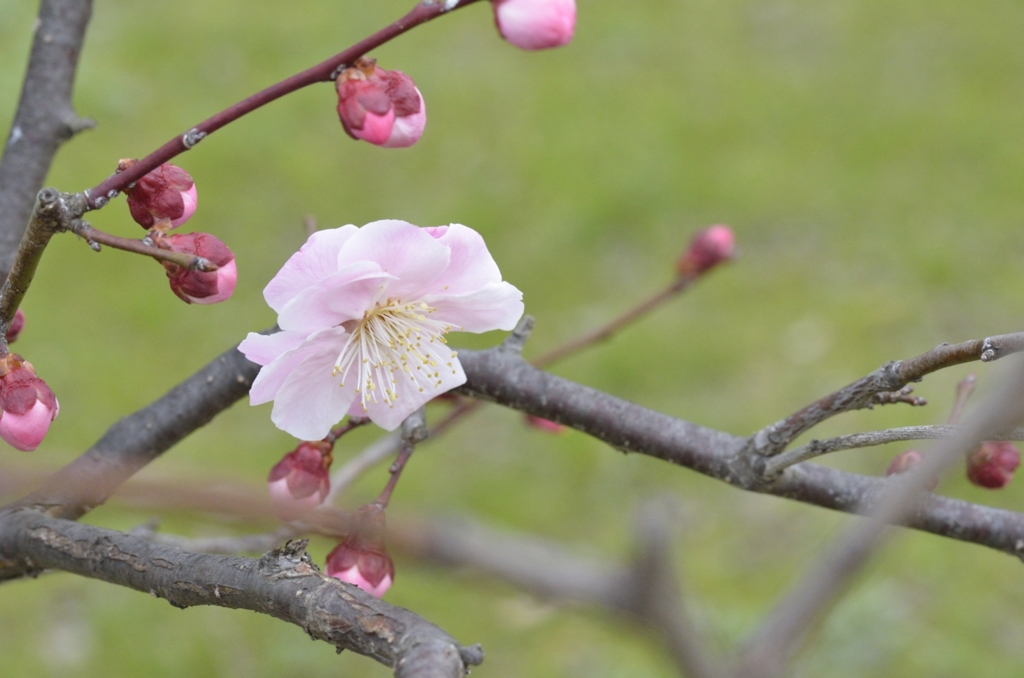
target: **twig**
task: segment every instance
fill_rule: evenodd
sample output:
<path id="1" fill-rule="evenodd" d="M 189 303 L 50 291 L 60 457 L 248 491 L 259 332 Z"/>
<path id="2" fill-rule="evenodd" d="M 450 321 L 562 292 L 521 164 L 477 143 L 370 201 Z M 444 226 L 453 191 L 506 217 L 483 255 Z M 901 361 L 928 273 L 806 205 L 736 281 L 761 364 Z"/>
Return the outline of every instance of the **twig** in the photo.
<path id="1" fill-rule="evenodd" d="M 651 296 L 604 325 L 562 344 L 532 360 L 532 364 L 540 369 L 572 355 L 589 346 L 609 338 L 674 298 L 692 284 L 696 278 L 691 276 L 679 276 L 667 287 Z"/>
<path id="2" fill-rule="evenodd" d="M 387 507 L 394 489 L 417 443 L 427 438 L 428 432 L 426 424 L 424 408 L 421 407 L 403 421 L 401 437 L 402 441 L 399 455 L 390 468 L 390 477 L 385 487 L 374 502 L 384 508 Z"/>
<path id="3" fill-rule="evenodd" d="M 86 192 L 89 209 L 97 209 L 130 185 L 162 164 L 191 149 L 204 138 L 249 113 L 279 98 L 312 84 L 331 81 L 338 70 L 367 53 L 419 25 L 445 14 L 473 3 L 478 0 L 423 0 L 402 18 L 323 62 L 268 87 L 225 109 L 193 127 L 185 133 L 175 137 L 124 171 L 115 174 Z"/>
<path id="4" fill-rule="evenodd" d="M 976 374 L 969 374 L 957 384 L 954 405 L 948 418 L 947 423 L 953 425 L 958 423 L 968 400 L 975 389 L 976 385 Z"/>
<path id="5" fill-rule="evenodd" d="M 788 444 L 807 430 L 840 413 L 866 408 L 876 403 L 875 396 L 881 393 L 898 391 L 911 382 L 918 381 L 928 374 L 952 366 L 977 360 L 989 362 L 1024 349 L 1024 333 L 1016 333 L 969 341 L 954 345 L 943 344 L 912 359 L 887 363 L 870 374 L 811 404 L 791 415 L 755 433 L 748 442 L 748 452 L 764 456 L 773 456 L 782 452 Z"/>
<path id="6" fill-rule="evenodd" d="M 187 269 L 205 272 L 213 272 L 219 269 L 217 265 L 202 257 L 149 245 L 145 241 L 118 237 L 96 229 L 84 220 L 77 220 L 70 230 L 85 240 L 92 249 L 99 251 L 99 246 L 104 245 L 127 252 L 148 256 L 158 261 L 166 261 Z"/>
<path id="7" fill-rule="evenodd" d="M 896 442 L 916 440 L 932 440 L 949 439 L 956 436 L 961 427 L 949 424 L 904 427 L 857 433 L 823 440 L 812 440 L 808 444 L 782 453 L 765 461 L 764 472 L 766 478 L 773 478 L 788 467 L 831 452 L 870 447 Z M 1024 429 L 1019 428 L 998 435 L 998 440 L 1024 440 Z"/>
<path id="8" fill-rule="evenodd" d="M 1024 420 L 1024 362 L 1008 371 L 1006 382 L 953 438 L 942 441 L 936 449 L 908 471 L 888 479 L 886 488 L 865 520 L 846 530 L 811 569 L 775 607 L 748 642 L 741 656 L 740 678 L 766 678 L 781 675 L 786 661 L 805 632 L 836 598 L 883 540 L 887 525 L 902 522 L 921 512 L 923 507 L 920 500 L 928 485 L 981 441 L 1008 429 Z"/>
<path id="9" fill-rule="evenodd" d="M 304 553 L 305 541 L 292 542 L 257 559 L 191 553 L 134 536 L 46 516 L 35 511 L 22 509 L 6 515 L 0 525 L 0 580 L 27 570 L 36 573 L 44 569 L 57 569 L 139 590 L 164 599 L 179 608 L 204 605 L 253 610 L 298 625 L 313 638 L 365 655 L 395 669 L 396 678 L 435 676 L 439 678 L 463 678 L 469 665 L 481 664 L 484 656 L 479 646 L 463 647 L 439 628 L 407 610 L 386 603 L 354 587 L 322 574 Z"/>
<path id="10" fill-rule="evenodd" d="M 5 279 L 14 262 L 15 255 L 29 220 L 37 196 L 49 171 L 54 156 L 61 145 L 75 134 L 94 125 L 92 121 L 78 117 L 72 106 L 72 92 L 76 70 L 92 8 L 92 0 L 43 0 L 40 5 L 33 41 L 20 97 L 10 133 L 0 159 L 0 280 Z"/>

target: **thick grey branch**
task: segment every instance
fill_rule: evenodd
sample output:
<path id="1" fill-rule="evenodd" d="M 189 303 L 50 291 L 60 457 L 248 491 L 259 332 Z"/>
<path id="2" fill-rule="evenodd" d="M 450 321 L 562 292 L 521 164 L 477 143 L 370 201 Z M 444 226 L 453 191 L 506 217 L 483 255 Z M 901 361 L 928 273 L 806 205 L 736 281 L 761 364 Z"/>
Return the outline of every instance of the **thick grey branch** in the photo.
<path id="1" fill-rule="evenodd" d="M 193 431 L 209 422 L 218 414 L 247 393 L 259 369 L 233 347 L 211 362 L 149 406 L 126 417 L 115 424 L 85 453 L 52 476 L 37 492 L 22 500 L 19 504 L 46 507 L 54 516 L 75 519 L 102 502 L 124 481 Z"/>
<path id="2" fill-rule="evenodd" d="M 851 525 L 809 570 L 807 574 L 783 597 L 749 640 L 743 653 L 739 675 L 743 678 L 767 678 L 782 675 L 786 661 L 805 632 L 846 587 L 882 541 L 890 524 L 898 524 L 920 512 L 919 502 L 931 480 L 939 476 L 981 441 L 1007 430 L 1024 420 L 1024 362 L 1007 371 L 1007 381 L 964 426 L 959 427 L 954 438 L 944 440 L 921 462 L 907 472 L 891 477 L 866 520 Z"/>
<path id="3" fill-rule="evenodd" d="M 397 678 L 463 678 L 467 663 L 478 664 L 482 659 L 480 648 L 464 648 L 443 631 L 409 611 L 378 600 L 355 587 L 322 574 L 303 552 L 304 543 L 293 542 L 258 559 L 192 553 L 134 536 L 50 517 L 29 509 L 13 509 L 0 522 L 0 580 L 27 570 L 34 573 L 47 569 L 57 569 L 124 586 L 159 597 L 182 609 L 201 604 L 256 611 L 298 625 L 315 639 L 365 655 L 394 668 Z"/>
<path id="4" fill-rule="evenodd" d="M 92 7 L 92 0 L 42 0 L 26 74 L 18 106 L 0 163 L 0 279 L 7 277 L 38 192 L 42 187 L 54 156 L 61 144 L 79 131 L 92 126 L 91 122 L 78 117 L 73 110 L 71 102 L 74 77 Z"/>
<path id="5" fill-rule="evenodd" d="M 773 482 L 763 479 L 764 460 L 745 452 L 746 439 L 698 426 L 642 407 L 536 369 L 512 351 L 497 348 L 484 351 L 461 350 L 458 354 L 469 379 L 460 391 L 581 430 L 623 451 L 642 453 L 686 467 L 747 490 L 779 496 L 835 510 L 860 514 L 869 512 L 888 481 L 804 463 L 788 468 Z M 973 504 L 930 494 L 921 500 L 914 513 L 904 518 L 900 524 L 947 537 L 984 545 L 1016 556 L 1024 552 L 1024 514 Z"/>

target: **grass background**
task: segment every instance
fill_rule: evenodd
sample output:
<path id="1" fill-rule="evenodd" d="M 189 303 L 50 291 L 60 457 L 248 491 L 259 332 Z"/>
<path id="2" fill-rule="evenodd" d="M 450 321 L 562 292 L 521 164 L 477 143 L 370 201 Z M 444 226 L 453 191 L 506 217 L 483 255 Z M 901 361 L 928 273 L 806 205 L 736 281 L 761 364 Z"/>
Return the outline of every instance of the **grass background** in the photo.
<path id="1" fill-rule="evenodd" d="M 696 228 L 728 222 L 736 231 L 743 257 L 605 346 L 558 365 L 555 372 L 664 412 L 745 435 L 890 360 L 915 355 L 937 344 L 1017 330 L 1022 307 L 1024 136 L 1024 5 L 1006 0 L 964 3 L 947 0 L 678 0 L 580 1 L 577 37 L 567 49 L 526 54 L 498 39 L 486 2 L 431 23 L 374 53 L 382 66 L 409 72 L 426 98 L 430 121 L 421 143 L 397 152 L 351 141 L 341 130 L 328 84 L 303 90 L 219 132 L 179 161 L 198 181 L 201 208 L 188 227 L 214 233 L 235 250 L 241 278 L 230 303 L 190 308 L 173 297 L 157 264 L 111 250 L 95 255 L 70 235 L 53 241 L 24 305 L 30 322 L 17 346 L 59 395 L 63 409 L 44 446 L 30 456 L 7 449 L 8 460 L 53 465 L 69 461 L 118 418 L 142 406 L 252 330 L 273 324 L 260 290 L 304 237 L 300 219 L 310 213 L 326 226 L 398 217 L 422 225 L 462 222 L 483 233 L 507 280 L 521 288 L 538 325 L 528 348 L 535 354 L 611 317 L 669 280 L 674 260 Z M 458 513 L 501 527 L 538 533 L 611 558 L 629 554 L 633 509 L 647 497 L 669 492 L 683 505 L 678 560 L 702 624 L 715 644 L 726 648 L 742 639 L 849 518 L 772 498 L 749 495 L 655 460 L 618 454 L 579 433 L 549 436 L 526 428 L 516 413 L 491 407 L 451 435 L 422 447 L 392 502 L 395 514 Z M 124 157 L 138 157 L 228 104 L 338 51 L 407 11 L 407 2 L 338 3 L 325 0 L 138 2 L 98 0 L 81 63 L 75 106 L 100 124 L 62 149 L 48 182 L 67 191 L 95 185 Z M 388 669 L 307 640 L 300 630 L 254 614 L 216 609 L 183 610 L 117 587 L 60 574 L 0 586 L 0 655 L 8 676 L 387 676 Z M 931 536 L 906 533 L 880 553 L 801 656 L 794 676 L 1017 676 L 1024 657 L 1024 584 L 1019 563 L 1000 554 Z M 633 625 L 588 608 L 557 608 L 488 579 L 424 566 L 399 556 L 397 584 L 387 596 L 489 652 L 481 676 L 670 676 L 675 671 L 658 642 Z M 293 442 L 269 423 L 269 409 L 242 402 L 144 472 L 256 482 Z M 814 431 L 823 435 L 944 420 L 957 379 L 977 368 L 982 391 L 991 386 L 994 369 L 977 365 L 932 376 L 917 388 L 928 408 L 887 407 L 837 418 Z M 0 111 L 14 112 L 37 3 L 0 0 Z M 1023 510 L 1020 488 L 983 492 L 957 475 L 939 488 L 950 496 Z M 835 454 L 825 463 L 879 475 L 900 446 Z M 92 216 L 96 227 L 123 235 L 141 235 L 121 201 Z M 150 516 L 107 506 L 87 519 L 126 529 Z M 387 474 L 380 468 L 343 498 L 349 508 L 373 497 Z M 200 519 L 163 515 L 167 528 L 196 533 L 214 530 Z M 335 451 L 341 461 L 376 434 L 366 430 Z M 499 334 L 455 339 L 481 347 L 501 340 Z M 320 559 L 332 545 L 318 540 L 311 551 Z"/>

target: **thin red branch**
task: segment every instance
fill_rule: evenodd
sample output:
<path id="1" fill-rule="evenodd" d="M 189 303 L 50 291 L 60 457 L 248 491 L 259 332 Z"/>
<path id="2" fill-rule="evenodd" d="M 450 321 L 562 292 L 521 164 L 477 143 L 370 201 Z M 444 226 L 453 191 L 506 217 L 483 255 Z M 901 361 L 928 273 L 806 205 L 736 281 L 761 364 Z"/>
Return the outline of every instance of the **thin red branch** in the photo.
<path id="1" fill-rule="evenodd" d="M 86 192 L 90 210 L 102 207 L 110 198 L 162 164 L 189 150 L 205 137 L 251 112 L 275 100 L 312 84 L 331 81 L 338 69 L 417 26 L 440 16 L 478 1 L 474 0 L 424 0 L 405 16 L 332 57 L 312 67 L 268 87 L 225 109 L 193 127 L 185 133 L 175 137 L 124 171 L 113 175 Z"/>

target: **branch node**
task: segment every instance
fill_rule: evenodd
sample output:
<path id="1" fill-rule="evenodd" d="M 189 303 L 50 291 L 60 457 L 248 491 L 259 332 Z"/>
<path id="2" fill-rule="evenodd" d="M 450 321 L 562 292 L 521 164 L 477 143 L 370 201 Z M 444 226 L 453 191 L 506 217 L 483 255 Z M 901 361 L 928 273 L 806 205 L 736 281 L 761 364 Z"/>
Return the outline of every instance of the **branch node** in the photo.
<path id="1" fill-rule="evenodd" d="M 485 656 L 483 647 L 478 643 L 468 647 L 459 647 L 459 655 L 465 665 L 470 666 L 478 666 L 483 663 Z"/>
<path id="2" fill-rule="evenodd" d="M 534 326 L 534 318 L 527 314 L 522 317 L 517 325 L 510 335 L 506 338 L 502 345 L 504 349 L 512 351 L 520 355 L 530 335 Z"/>
<path id="3" fill-rule="evenodd" d="M 201 132 L 196 128 L 192 128 L 182 136 L 181 142 L 186 149 L 190 150 L 208 135 L 206 132 Z"/>
<path id="4" fill-rule="evenodd" d="M 429 432 L 426 421 L 425 413 L 425 409 L 421 407 L 406 418 L 402 424 L 402 438 L 406 443 L 415 444 L 427 439 Z"/>

